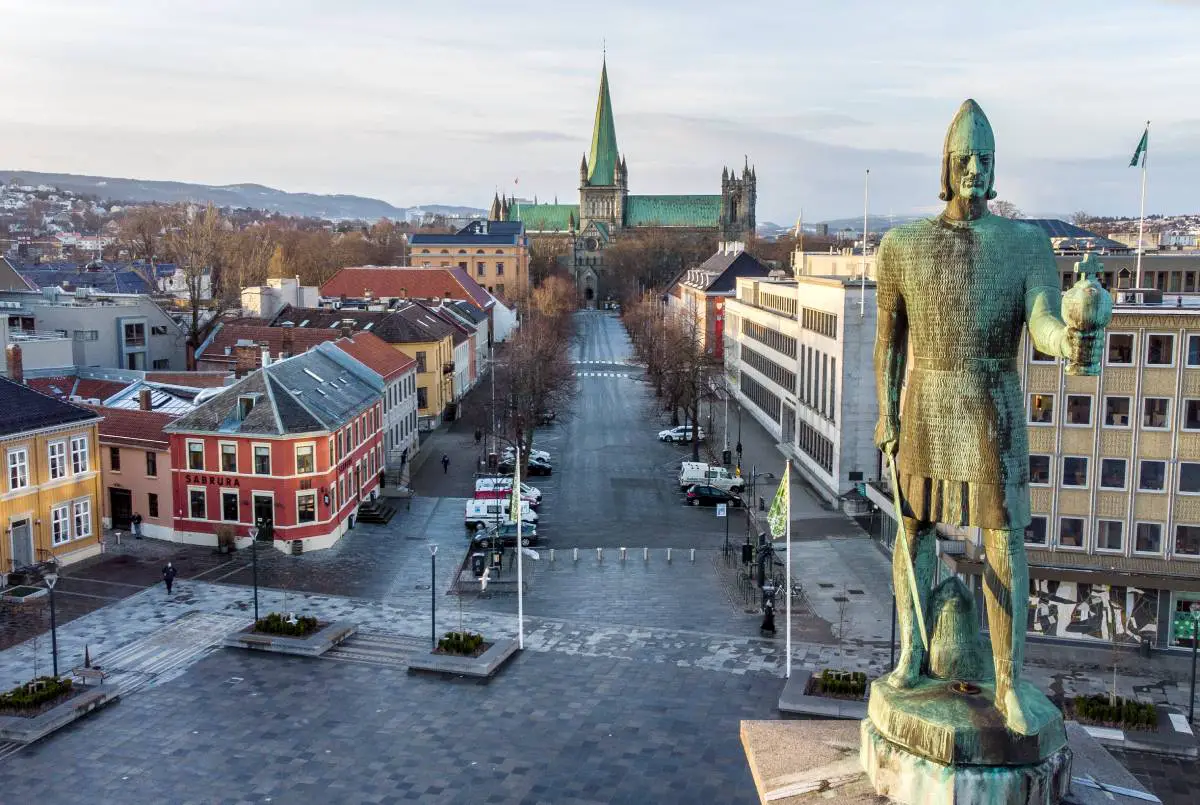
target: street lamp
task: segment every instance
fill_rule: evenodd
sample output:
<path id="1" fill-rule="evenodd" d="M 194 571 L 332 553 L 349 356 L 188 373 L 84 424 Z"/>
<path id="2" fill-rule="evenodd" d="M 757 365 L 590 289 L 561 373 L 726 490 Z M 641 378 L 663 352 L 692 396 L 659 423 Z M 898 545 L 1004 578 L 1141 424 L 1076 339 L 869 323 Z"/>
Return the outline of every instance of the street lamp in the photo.
<path id="1" fill-rule="evenodd" d="M 1189 723 L 1193 723 L 1195 715 L 1195 703 L 1197 672 L 1197 649 L 1200 642 L 1200 602 L 1193 602 L 1191 606 L 1192 625 L 1193 629 L 1192 636 L 1192 669 L 1189 702 Z"/>
<path id="2" fill-rule="evenodd" d="M 258 584 L 257 563 L 257 550 L 258 536 L 260 532 L 260 526 L 250 527 L 249 534 L 252 540 L 252 568 L 254 607 L 254 620 L 257 625 L 259 618 Z M 262 521 L 261 518 L 257 521 L 261 525 Z"/>
<path id="3" fill-rule="evenodd" d="M 431 644 L 434 649 L 437 645 L 436 630 L 436 556 L 438 549 L 437 544 L 428 544 L 431 560 Z"/>
<path id="4" fill-rule="evenodd" d="M 52 641 L 53 673 L 54 677 L 58 678 L 58 663 L 56 629 L 56 615 L 54 589 L 59 578 L 57 559 L 51 558 L 49 571 L 45 573 L 43 577 L 47 584 L 49 590 L 50 606 L 50 620 Z"/>

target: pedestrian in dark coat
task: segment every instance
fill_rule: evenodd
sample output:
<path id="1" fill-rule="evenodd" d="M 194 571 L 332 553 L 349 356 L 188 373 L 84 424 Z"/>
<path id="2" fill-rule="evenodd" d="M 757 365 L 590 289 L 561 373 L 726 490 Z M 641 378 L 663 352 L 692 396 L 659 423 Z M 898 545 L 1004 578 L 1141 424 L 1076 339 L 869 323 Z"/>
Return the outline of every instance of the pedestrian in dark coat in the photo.
<path id="1" fill-rule="evenodd" d="M 136 539 L 142 539 L 142 521 L 143 519 L 140 513 L 134 513 L 131 519 L 131 521 Z"/>
<path id="2" fill-rule="evenodd" d="M 448 455 L 443 454 L 441 461 L 445 475 L 448 473 L 448 468 L 450 463 L 450 459 Z"/>
<path id="3" fill-rule="evenodd" d="M 172 563 L 168 562 L 162 571 L 162 575 L 168 595 L 172 594 L 172 588 L 177 572 Z"/>

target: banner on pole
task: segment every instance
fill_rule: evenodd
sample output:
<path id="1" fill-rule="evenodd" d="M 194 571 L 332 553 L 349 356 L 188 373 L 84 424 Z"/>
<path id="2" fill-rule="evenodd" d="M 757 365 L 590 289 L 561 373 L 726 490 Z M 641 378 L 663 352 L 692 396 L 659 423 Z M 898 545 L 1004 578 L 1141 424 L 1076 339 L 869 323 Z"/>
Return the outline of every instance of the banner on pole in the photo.
<path id="1" fill-rule="evenodd" d="M 777 539 L 785 535 L 790 517 L 788 497 L 790 482 L 790 465 L 788 465 L 779 486 L 768 514 L 768 524 L 771 535 Z"/>

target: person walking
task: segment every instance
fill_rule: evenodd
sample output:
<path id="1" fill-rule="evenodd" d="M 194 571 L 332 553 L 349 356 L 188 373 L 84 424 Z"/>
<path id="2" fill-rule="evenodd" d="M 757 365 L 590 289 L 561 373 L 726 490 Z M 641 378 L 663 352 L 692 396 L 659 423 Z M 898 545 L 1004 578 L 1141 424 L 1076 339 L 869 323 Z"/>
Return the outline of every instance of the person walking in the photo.
<path id="1" fill-rule="evenodd" d="M 450 463 L 450 459 L 447 454 L 443 454 L 441 461 L 445 475 L 448 473 L 448 468 Z"/>
<path id="2" fill-rule="evenodd" d="M 476 446 L 479 446 L 482 440 L 483 433 L 481 429 L 476 428 L 474 432 L 474 437 Z"/>
<path id="3" fill-rule="evenodd" d="M 142 528 L 142 516 L 138 513 L 134 513 L 131 519 L 133 529 L 136 539 L 143 539 Z"/>
<path id="4" fill-rule="evenodd" d="M 177 572 L 172 563 L 168 562 L 162 571 L 162 577 L 165 583 L 167 593 L 169 596 L 172 592 L 173 583 L 176 576 Z"/>

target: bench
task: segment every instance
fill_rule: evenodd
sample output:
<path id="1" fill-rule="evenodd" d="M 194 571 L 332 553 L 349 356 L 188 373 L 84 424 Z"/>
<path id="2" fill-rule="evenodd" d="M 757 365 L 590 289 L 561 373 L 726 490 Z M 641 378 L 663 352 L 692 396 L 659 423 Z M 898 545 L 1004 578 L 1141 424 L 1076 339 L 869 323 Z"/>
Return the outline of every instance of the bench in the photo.
<path id="1" fill-rule="evenodd" d="M 71 674 L 78 679 L 84 686 L 102 684 L 109 674 L 97 667 L 86 667 L 84 668 L 75 668 L 71 670 Z"/>

